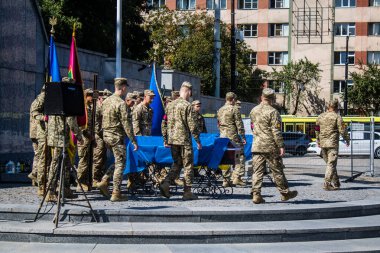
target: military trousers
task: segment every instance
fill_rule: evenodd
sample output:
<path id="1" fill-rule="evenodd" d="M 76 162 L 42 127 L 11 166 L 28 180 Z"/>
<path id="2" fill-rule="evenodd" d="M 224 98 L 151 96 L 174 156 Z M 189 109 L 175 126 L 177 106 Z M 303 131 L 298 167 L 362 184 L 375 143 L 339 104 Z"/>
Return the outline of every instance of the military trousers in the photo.
<path id="1" fill-rule="evenodd" d="M 98 135 L 95 135 L 95 139 L 96 145 L 94 148 L 93 153 L 93 180 L 97 181 L 101 181 L 101 180 L 105 173 L 106 152 L 106 149 L 105 144 L 102 137 Z"/>
<path id="2" fill-rule="evenodd" d="M 40 187 L 44 186 L 46 182 L 46 178 L 48 177 L 49 169 L 49 167 L 51 163 L 51 152 L 47 145 L 46 140 L 44 139 L 38 139 L 38 143 L 39 143 L 37 152 L 39 157 L 37 169 L 37 178 L 38 186 Z"/>
<path id="3" fill-rule="evenodd" d="M 193 150 L 191 145 L 171 145 L 171 152 L 173 160 L 174 161 L 172 167 L 169 171 L 168 175 L 166 176 L 165 181 L 169 182 L 169 183 L 179 177 L 182 168 L 184 168 L 184 186 L 186 187 L 187 186 L 191 188 L 194 175 L 193 169 L 194 169 L 193 162 L 194 164 L 194 159 Z"/>
<path id="4" fill-rule="evenodd" d="M 331 183 L 336 184 L 339 180 L 336 167 L 337 166 L 338 154 L 338 148 L 322 148 L 321 150 L 322 156 L 327 166 L 326 165 L 325 178 L 325 182 L 329 184 Z"/>
<path id="5" fill-rule="evenodd" d="M 33 138 L 32 140 L 31 138 L 32 142 L 33 149 L 34 155 L 33 161 L 32 174 L 34 175 L 38 175 L 38 164 L 39 160 L 38 151 L 38 140 Z"/>
<path id="6" fill-rule="evenodd" d="M 115 168 L 113 174 L 113 191 L 116 192 L 120 192 L 121 190 L 122 178 L 126 160 L 126 147 L 123 139 L 117 140 L 110 138 L 104 138 L 104 141 L 107 148 L 110 149 L 114 156 L 115 160 Z M 102 179 L 108 180 L 109 176 L 105 175 Z"/>
<path id="7" fill-rule="evenodd" d="M 229 169 L 225 170 L 222 171 L 224 179 L 229 179 L 233 180 L 236 178 L 241 178 L 245 173 L 245 161 L 246 161 L 244 153 L 244 145 L 241 143 L 235 143 L 233 142 L 236 147 L 242 149 L 242 151 L 239 158 L 239 164 L 237 164 L 235 165 L 233 170 L 231 174 L 231 172 L 232 168 L 230 167 Z"/>
<path id="8" fill-rule="evenodd" d="M 266 169 L 265 166 L 266 162 L 268 162 L 270 170 L 273 176 L 273 180 L 278 190 L 281 194 L 285 194 L 289 192 L 289 188 L 287 180 L 283 171 L 284 167 L 282 159 L 278 154 L 268 153 L 253 153 L 253 168 L 254 172 L 252 180 L 252 194 L 261 194 L 261 190 L 263 182 L 263 177 Z"/>
<path id="9" fill-rule="evenodd" d="M 90 139 L 83 136 L 83 144 L 78 144 L 78 155 L 79 159 L 78 163 L 77 172 L 78 182 L 82 184 L 89 185 L 90 185 L 89 178 L 89 169 L 88 165 L 89 159 L 89 155 Z"/>
<path id="10" fill-rule="evenodd" d="M 62 156 L 63 147 L 52 147 L 52 160 L 50 165 L 48 181 L 47 185 L 50 185 L 49 191 L 55 192 L 57 188 L 58 179 L 60 175 Z M 64 188 L 70 188 L 70 174 L 69 176 L 71 165 L 70 159 L 66 151 L 65 156 L 65 158 L 63 162 L 64 176 Z"/>

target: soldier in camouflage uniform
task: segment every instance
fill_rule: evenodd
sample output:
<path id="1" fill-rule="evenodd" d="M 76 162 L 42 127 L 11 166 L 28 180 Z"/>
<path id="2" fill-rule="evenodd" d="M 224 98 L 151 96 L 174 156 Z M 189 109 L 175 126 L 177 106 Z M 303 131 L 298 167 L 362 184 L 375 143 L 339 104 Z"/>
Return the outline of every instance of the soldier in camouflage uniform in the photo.
<path id="1" fill-rule="evenodd" d="M 138 107 L 136 106 L 138 105 L 142 102 L 144 97 L 144 93 L 143 92 L 135 91 L 133 93 L 135 96 L 135 100 L 133 108 L 132 106 L 131 109 L 133 112 L 134 108 Z"/>
<path id="2" fill-rule="evenodd" d="M 130 111 L 133 111 L 134 107 L 135 109 L 135 104 L 137 99 L 137 95 L 134 93 L 127 93 L 125 101 L 127 106 Z"/>
<path id="3" fill-rule="evenodd" d="M 254 107 L 250 113 L 251 122 L 253 127 L 254 140 L 252 146 L 254 173 L 252 183 L 253 203 L 258 204 L 265 202 L 261 195 L 261 190 L 265 168 L 265 161 L 269 163 L 273 178 L 277 188 L 281 194 L 281 200 L 286 201 L 297 196 L 297 191 L 289 191 L 288 183 L 283 170 L 284 168 L 282 160 L 282 156 L 285 154 L 284 143 L 281 131 L 281 120 L 279 112 L 275 109 L 272 106 L 275 96 L 274 90 L 269 88 L 265 88 L 262 93 L 262 101 L 258 106 Z"/>
<path id="4" fill-rule="evenodd" d="M 90 188 L 91 185 L 89 181 L 89 167 L 88 169 L 89 161 L 89 150 L 91 142 L 91 132 L 93 127 L 91 118 L 93 109 L 92 107 L 93 91 L 92 89 L 86 89 L 84 92 L 86 104 L 87 118 L 87 129 L 82 130 L 83 140 L 83 144 L 77 144 L 78 150 L 78 156 L 79 158 L 77 170 L 78 181 L 78 185 L 76 189 L 77 193 L 81 191 L 80 184 L 86 193 Z"/>
<path id="5" fill-rule="evenodd" d="M 178 91 L 172 91 L 171 94 L 171 100 L 173 101 L 179 98 L 180 96 L 180 92 Z"/>
<path id="6" fill-rule="evenodd" d="M 37 127 L 38 121 L 33 118 L 32 112 L 33 108 L 35 108 L 39 102 L 37 98 L 32 102 L 30 109 L 30 117 L 29 124 L 30 122 L 29 135 L 30 139 L 32 142 L 33 149 L 34 153 L 33 164 L 32 170 L 30 174 L 28 174 L 28 177 L 32 180 L 32 184 L 33 186 L 37 185 L 37 181 L 38 163 L 39 159 L 38 154 L 38 148 L 37 131 Z"/>
<path id="7" fill-rule="evenodd" d="M 226 101 L 225 105 L 220 108 L 217 113 L 218 123 L 219 128 L 220 132 L 220 137 L 226 137 L 230 139 L 233 144 L 237 147 L 242 148 L 242 151 L 240 157 L 240 163 L 236 165 L 234 170 L 231 176 L 230 170 L 223 171 L 223 178 L 224 176 L 223 186 L 226 187 L 231 185 L 230 180 L 230 176 L 234 185 L 246 186 L 245 185 L 241 178 L 245 172 L 245 167 L 244 146 L 246 143 L 244 126 L 242 121 L 241 114 L 235 105 L 236 94 L 232 92 L 228 92 L 226 95 Z"/>
<path id="8" fill-rule="evenodd" d="M 331 190 L 336 190 L 340 188 L 340 183 L 336 168 L 337 164 L 338 157 L 339 143 L 339 135 L 345 140 L 347 147 L 350 143 L 350 139 L 343 121 L 341 117 L 337 112 L 338 108 L 338 101 L 334 100 L 329 103 L 328 107 L 328 111 L 320 115 L 317 120 L 316 125 L 316 136 L 318 145 L 321 149 L 322 156 L 327 165 L 325 174 L 325 178 L 324 189 L 328 191 Z"/>
<path id="9" fill-rule="evenodd" d="M 170 103 L 169 104 L 166 109 L 167 117 L 167 127 L 163 137 L 165 147 L 171 147 L 171 151 L 174 162 L 172 168 L 160 187 L 162 195 L 168 198 L 170 197 L 169 189 L 170 185 L 170 181 L 178 177 L 179 174 L 182 167 L 184 168 L 184 189 L 183 200 L 193 200 L 199 198 L 191 192 L 193 176 L 193 161 L 194 161 L 191 136 L 192 134 L 197 144 L 198 149 L 202 148 L 199 137 L 199 131 L 191 105 L 188 100 L 191 96 L 191 91 L 192 85 L 188 82 L 184 82 L 181 87 L 180 92 L 180 98 Z"/>
<path id="10" fill-rule="evenodd" d="M 151 134 L 153 111 L 150 105 L 152 103 L 155 96 L 154 92 L 151 90 L 145 90 L 144 93 L 144 99 L 133 111 L 132 118 L 134 134 L 137 136 L 150 136 Z"/>
<path id="11" fill-rule="evenodd" d="M 121 97 L 127 95 L 127 85 L 128 87 L 127 79 L 123 78 L 115 78 L 115 93 L 104 101 L 102 105 L 102 116 L 103 138 L 106 145 L 112 152 L 115 158 L 115 168 L 113 176 L 113 191 L 110 201 L 120 201 L 127 200 L 127 196 L 123 197 L 121 194 L 122 175 L 126 160 L 126 155 L 125 136 L 127 135 L 137 151 L 138 147 L 133 131 L 132 124 L 128 115 L 127 106 Z M 108 175 L 104 175 L 100 183 L 98 183 L 98 187 L 104 195 L 109 196 L 108 189 Z"/>
<path id="12" fill-rule="evenodd" d="M 201 133 L 207 133 L 206 124 L 205 125 L 205 120 L 201 113 L 201 102 L 198 100 L 196 100 L 192 102 L 193 111 L 194 111 L 198 126 L 199 126 L 200 132 Z"/>
<path id="13" fill-rule="evenodd" d="M 95 119 L 95 140 L 96 144 L 94 148 L 93 155 L 93 178 L 92 187 L 97 187 L 97 185 L 101 180 L 105 173 L 106 150 L 106 148 L 103 140 L 102 119 L 101 109 L 103 101 L 108 97 L 113 94 L 108 90 L 106 89 L 102 92 L 102 96 L 99 96 L 97 103 L 97 107 Z"/>

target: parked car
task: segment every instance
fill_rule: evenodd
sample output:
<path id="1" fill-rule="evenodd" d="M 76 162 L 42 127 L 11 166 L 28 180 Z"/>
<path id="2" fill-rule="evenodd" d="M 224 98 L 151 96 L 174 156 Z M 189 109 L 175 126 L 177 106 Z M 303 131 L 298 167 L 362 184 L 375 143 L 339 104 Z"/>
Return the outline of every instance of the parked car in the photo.
<path id="1" fill-rule="evenodd" d="M 295 155 L 299 155 L 302 156 L 306 154 L 308 146 L 311 141 L 310 137 L 305 134 L 297 132 L 283 132 L 282 135 L 284 140 L 285 148 L 285 152 Z"/>
<path id="2" fill-rule="evenodd" d="M 355 131 L 349 133 L 351 138 L 351 144 L 348 148 L 343 140 L 344 139 L 340 138 L 339 143 L 339 155 L 351 155 L 351 151 L 353 155 L 370 155 L 370 131 Z M 374 134 L 374 154 L 375 158 L 380 158 L 380 133 L 376 132 Z M 312 154 L 316 154 L 321 156 L 321 148 L 319 148 L 316 142 L 311 142 L 308 147 L 307 152 Z"/>

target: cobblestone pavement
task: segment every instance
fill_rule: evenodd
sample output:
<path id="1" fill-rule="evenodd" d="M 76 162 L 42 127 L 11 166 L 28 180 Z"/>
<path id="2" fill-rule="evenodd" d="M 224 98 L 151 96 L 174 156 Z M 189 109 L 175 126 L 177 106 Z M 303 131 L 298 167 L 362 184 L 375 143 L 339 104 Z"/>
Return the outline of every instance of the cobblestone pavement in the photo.
<path id="1" fill-rule="evenodd" d="M 299 157 L 287 156 L 284 161 L 286 167 L 285 172 L 291 188 L 298 190 L 299 194 L 295 201 L 281 202 L 279 193 L 269 179 L 265 178 L 262 194 L 266 200 L 268 205 L 276 206 L 277 205 L 283 206 L 287 205 L 335 203 L 367 199 L 375 196 L 379 196 L 380 190 L 380 177 L 370 177 L 363 175 L 357 178 L 354 182 L 346 183 L 342 183 L 341 191 L 327 192 L 322 189 L 325 166 L 323 160 L 317 156 L 308 155 L 304 157 Z M 214 199 L 209 196 L 200 196 L 199 200 L 185 202 L 181 200 L 182 192 L 182 188 L 174 193 L 173 197 L 168 200 L 160 196 L 148 195 L 137 195 L 133 196 L 129 195 L 129 202 L 113 203 L 107 200 L 96 191 L 89 193 L 88 196 L 94 208 L 118 208 L 141 207 L 168 206 L 179 206 L 187 207 L 194 206 L 198 207 L 211 206 L 209 207 L 221 206 L 225 207 L 232 206 L 252 206 L 250 195 L 250 187 L 234 187 L 232 195 L 228 194 L 218 199 Z M 16 184 L 0 184 L 0 203 L 7 204 L 16 204 L 37 205 L 41 200 L 36 196 L 37 188 L 28 185 Z M 338 163 L 338 172 L 342 180 L 350 176 L 351 162 L 351 157 L 341 157 Z M 366 171 L 369 167 L 369 158 L 353 158 L 354 168 L 356 172 Z M 380 176 L 380 159 L 375 159 L 375 172 Z M 81 194 L 75 202 L 84 203 L 84 199 Z"/>

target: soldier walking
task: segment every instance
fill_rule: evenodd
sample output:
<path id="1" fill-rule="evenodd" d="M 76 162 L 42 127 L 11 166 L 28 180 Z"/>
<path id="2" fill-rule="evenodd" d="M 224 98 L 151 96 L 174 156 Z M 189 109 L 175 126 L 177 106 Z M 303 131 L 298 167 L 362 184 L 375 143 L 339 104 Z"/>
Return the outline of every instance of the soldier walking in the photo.
<path id="1" fill-rule="evenodd" d="M 328 111 L 320 115 L 317 120 L 316 125 L 316 133 L 317 143 L 321 150 L 322 156 L 327 165 L 325 175 L 325 180 L 323 188 L 328 191 L 332 190 L 336 190 L 340 188 L 340 183 L 336 168 L 337 164 L 338 157 L 339 143 L 339 136 L 342 136 L 348 148 L 350 143 L 350 139 L 343 121 L 341 116 L 337 112 L 339 104 L 337 100 L 329 101 L 328 107 Z"/>
<path id="2" fill-rule="evenodd" d="M 191 135 L 193 136 L 197 144 L 198 149 L 202 148 L 199 137 L 199 131 L 191 105 L 188 101 L 191 96 L 192 85 L 188 82 L 183 82 L 180 91 L 180 97 L 174 101 L 168 104 L 166 109 L 167 121 L 166 131 L 163 132 L 164 143 L 165 147 L 171 147 L 171 151 L 174 162 L 172 167 L 164 180 L 160 185 L 160 190 L 163 196 L 169 198 L 170 194 L 169 189 L 170 185 L 170 181 L 174 181 L 179 176 L 181 168 L 184 167 L 184 189 L 183 200 L 194 200 L 198 198 L 196 195 L 191 192 L 193 177 L 193 165 L 194 161 Z"/>
<path id="3" fill-rule="evenodd" d="M 132 124 L 128 115 L 127 105 L 121 97 L 125 96 L 127 93 L 127 89 L 128 83 L 126 78 L 115 78 L 115 90 L 114 94 L 105 100 L 102 105 L 102 116 L 103 138 L 106 145 L 112 152 L 115 158 L 115 168 L 113 176 L 113 191 L 110 201 L 120 201 L 127 200 L 127 197 L 121 195 L 121 191 L 122 175 L 126 160 L 126 155 L 125 136 L 127 135 L 137 151 L 138 146 L 133 133 Z M 98 187 L 103 194 L 108 197 L 109 196 L 108 185 L 109 175 L 105 175 L 100 183 L 98 183 Z"/>
<path id="4" fill-rule="evenodd" d="M 245 172 L 245 166 L 244 145 L 246 144 L 245 133 L 243 122 L 241 117 L 241 113 L 235 105 L 236 98 L 237 98 L 236 94 L 232 92 L 228 92 L 226 95 L 226 101 L 225 105 L 220 108 L 217 113 L 218 123 L 219 128 L 220 132 L 220 137 L 225 137 L 229 138 L 232 143 L 237 147 L 242 148 L 242 152 L 240 156 L 240 163 L 236 165 L 231 177 L 230 169 L 223 171 L 223 178 L 224 176 L 223 186 L 227 187 L 231 185 L 230 179 L 232 179 L 232 184 L 235 185 L 245 186 L 245 184 L 241 178 Z"/>
<path id="5" fill-rule="evenodd" d="M 265 169 L 265 161 L 269 163 L 273 178 L 277 188 L 281 194 L 281 200 L 284 201 L 297 197 L 298 191 L 289 191 L 288 183 L 283 170 L 284 168 L 282 157 L 285 153 L 285 147 L 281 131 L 281 120 L 279 112 L 274 108 L 272 106 L 275 96 L 274 90 L 269 88 L 265 88 L 262 93 L 261 99 L 262 101 L 258 106 L 254 107 L 250 113 L 251 122 L 253 126 L 254 141 L 252 146 L 254 173 L 252 183 L 253 203 L 257 204 L 264 203 L 266 201 L 262 198 L 261 191 Z"/>

